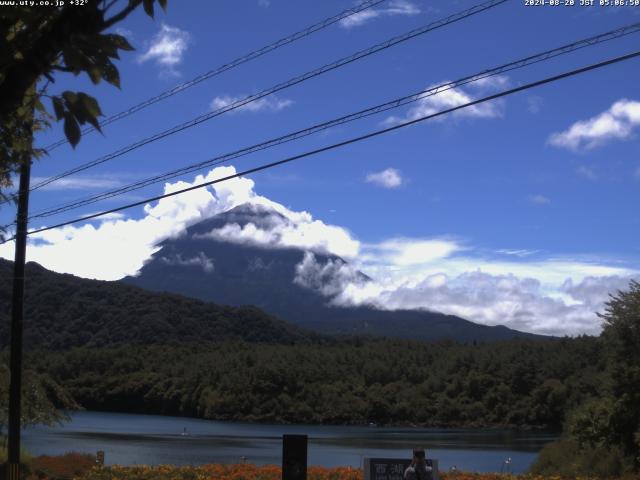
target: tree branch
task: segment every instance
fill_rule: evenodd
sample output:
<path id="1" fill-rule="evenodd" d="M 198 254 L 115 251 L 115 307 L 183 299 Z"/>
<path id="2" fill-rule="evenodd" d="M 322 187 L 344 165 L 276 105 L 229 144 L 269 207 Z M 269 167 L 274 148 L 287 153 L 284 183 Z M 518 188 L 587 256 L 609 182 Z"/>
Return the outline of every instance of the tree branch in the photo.
<path id="1" fill-rule="evenodd" d="M 129 5 L 122 10 L 117 14 L 116 14 L 107 20 L 105 20 L 103 30 L 108 28 L 124 19 L 134 10 L 142 3 L 142 0 L 134 0 L 129 3 Z"/>
<path id="2" fill-rule="evenodd" d="M 55 65 L 50 67 L 53 70 L 70 73 L 74 73 L 75 71 L 72 69 L 68 67 L 58 66 L 60 65 Z"/>
<path id="3" fill-rule="evenodd" d="M 108 3 L 105 1 L 103 9 L 104 14 L 118 2 L 118 0 L 112 0 L 112 1 Z"/>

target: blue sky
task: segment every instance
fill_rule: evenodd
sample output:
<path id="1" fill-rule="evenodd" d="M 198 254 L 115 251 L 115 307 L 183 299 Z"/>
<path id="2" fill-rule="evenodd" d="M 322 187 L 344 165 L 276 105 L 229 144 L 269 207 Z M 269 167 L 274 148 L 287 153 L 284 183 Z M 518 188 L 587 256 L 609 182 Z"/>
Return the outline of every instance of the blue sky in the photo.
<path id="1" fill-rule="evenodd" d="M 631 61 L 515 95 L 495 102 L 251 176 L 252 184 L 239 182 L 239 197 L 285 208 L 294 232 L 307 231 L 308 247 L 340 253 L 378 281 L 367 290 L 348 283 L 349 275 L 335 277 L 344 304 L 376 300 L 382 308 L 432 308 L 488 324 L 500 323 L 524 330 L 558 334 L 599 333 L 596 315 L 608 293 L 624 286 L 640 272 L 639 216 L 640 184 L 640 132 L 639 60 Z M 513 1 L 394 47 L 259 101 L 244 110 L 229 113 L 33 193 L 32 212 L 203 160 L 303 127 L 640 20 L 639 7 L 529 6 Z M 237 0 L 173 2 L 152 21 L 139 11 L 117 27 L 138 50 L 124 55 L 120 64 L 122 90 L 106 85 L 92 86 L 86 78 L 58 77 L 51 91 L 85 90 L 96 96 L 107 116 L 356 4 L 347 0 Z M 33 166 L 35 181 L 76 166 L 241 97 L 249 95 L 371 45 L 474 5 L 467 1 L 388 0 L 367 13 L 328 28 L 207 81 L 104 129 L 104 135 L 89 134 L 74 151 L 66 145 Z M 30 246 L 29 257 L 52 269 L 94 278 L 116 279 L 135 272 L 152 251 L 154 243 L 204 217 L 234 205 L 233 194 L 210 190 L 209 194 L 165 206 L 131 209 L 122 216 L 49 234 Z M 421 102 L 230 162 L 237 171 L 355 136 L 430 111 L 637 49 L 637 33 Z M 56 217 L 31 223 L 34 228 L 163 193 L 162 184 Z M 165 215 L 162 228 L 145 236 L 126 229 L 145 220 L 155 207 Z M 61 138 L 60 125 L 37 137 L 41 146 Z M 105 243 L 96 257 L 96 240 L 82 237 L 90 231 Z M 15 212 L 2 207 L 0 220 L 9 224 Z M 11 258 L 13 245 L 0 246 L 0 255 Z M 194 173 L 180 180 L 193 184 Z"/>

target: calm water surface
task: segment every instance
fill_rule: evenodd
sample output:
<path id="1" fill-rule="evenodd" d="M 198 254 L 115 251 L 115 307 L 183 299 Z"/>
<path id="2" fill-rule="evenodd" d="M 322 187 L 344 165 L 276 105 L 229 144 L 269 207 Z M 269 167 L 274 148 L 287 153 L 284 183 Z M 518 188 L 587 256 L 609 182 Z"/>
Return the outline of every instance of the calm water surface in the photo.
<path id="1" fill-rule="evenodd" d="M 23 434 L 23 443 L 32 454 L 60 454 L 70 451 L 95 453 L 98 449 L 105 451 L 105 463 L 126 465 L 141 464 L 174 464 L 239 463 L 242 456 L 254 464 L 281 464 L 282 434 L 305 434 L 309 436 L 308 457 L 309 465 L 361 467 L 363 457 L 410 457 L 412 448 L 417 445 L 427 447 L 430 457 L 439 459 L 441 471 L 455 466 L 459 469 L 482 472 L 499 471 L 508 467 L 514 474 L 526 471 L 544 444 L 555 439 L 554 435 L 538 433 L 497 430 L 426 429 L 379 427 L 325 426 L 293 425 L 289 426 L 209 421 L 189 418 L 93 412 L 79 412 L 72 415 L 72 421 L 60 427 L 34 427 L 26 429 Z M 509 466 L 504 463 L 507 458 L 512 459 Z"/>

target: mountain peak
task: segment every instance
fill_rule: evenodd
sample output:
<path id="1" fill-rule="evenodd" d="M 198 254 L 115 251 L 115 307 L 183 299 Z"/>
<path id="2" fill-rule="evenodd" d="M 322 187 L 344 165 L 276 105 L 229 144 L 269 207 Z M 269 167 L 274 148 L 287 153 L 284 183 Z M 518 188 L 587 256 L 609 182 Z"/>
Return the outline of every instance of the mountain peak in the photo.
<path id="1" fill-rule="evenodd" d="M 369 278 L 338 256 L 322 251 L 324 237 L 314 230 L 315 222 L 308 214 L 303 214 L 298 221 L 266 205 L 245 203 L 189 227 L 186 235 L 166 240 L 135 277 L 126 277 L 123 281 L 151 290 L 172 292 L 221 304 L 236 305 L 253 305 L 286 321 L 324 333 L 361 334 L 430 340 L 446 338 L 461 341 L 483 341 L 533 336 L 505 328 L 495 328 L 479 325 L 454 316 L 427 311 L 408 310 L 392 311 L 377 310 L 370 306 L 340 307 L 332 303 L 343 291 L 345 283 L 368 282 Z M 312 228 L 305 230 L 301 227 L 310 224 Z"/>
<path id="2" fill-rule="evenodd" d="M 287 222 L 288 220 L 285 216 L 273 208 L 260 204 L 246 202 L 193 225 L 187 229 L 187 234 L 191 236 L 205 234 L 228 225 L 235 224 L 242 228 L 249 224 L 252 224 L 259 228 L 263 229 L 271 227 L 275 222 Z"/>

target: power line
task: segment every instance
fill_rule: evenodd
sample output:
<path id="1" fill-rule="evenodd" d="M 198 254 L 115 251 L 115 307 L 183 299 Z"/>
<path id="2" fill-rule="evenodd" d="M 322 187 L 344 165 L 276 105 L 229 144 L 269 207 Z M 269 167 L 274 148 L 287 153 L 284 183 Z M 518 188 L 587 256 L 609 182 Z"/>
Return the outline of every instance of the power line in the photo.
<path id="1" fill-rule="evenodd" d="M 510 89 L 432 114 L 424 116 L 389 127 L 310 151 L 256 167 L 231 175 L 173 192 L 150 198 L 94 214 L 28 232 L 29 235 L 39 233 L 95 218 L 152 202 L 222 182 L 268 169 L 308 157 L 375 137 L 430 119 L 526 90 L 574 76 L 640 56 L 640 50 L 635 52 L 576 69 Z M 1 243 L 6 243 L 15 239 L 14 237 Z"/>
<path id="2" fill-rule="evenodd" d="M 237 109 L 257 100 L 356 61 L 416 37 L 505 3 L 510 0 L 490 0 L 465 10 L 451 15 L 445 18 L 405 33 L 336 61 L 310 71 L 257 93 L 210 112 L 201 115 L 191 120 L 124 147 L 114 152 L 44 180 L 31 187 L 31 191 L 41 188 L 57 180 L 88 169 L 123 155 L 131 151 L 194 126 L 230 111 Z"/>
<path id="3" fill-rule="evenodd" d="M 194 78 L 179 84 L 174 87 L 116 114 L 110 116 L 99 123 L 100 127 L 105 126 L 128 116 L 147 107 L 170 97 L 202 82 L 264 55 L 270 52 L 308 36 L 318 31 L 328 27 L 344 19 L 373 7 L 388 0 L 367 0 L 353 8 L 345 10 L 340 13 L 276 41 L 268 45 L 244 55 Z M 63 138 L 45 147 L 48 152 L 69 142 Z M 83 135 L 96 130 L 92 125 L 81 130 Z"/>
<path id="4" fill-rule="evenodd" d="M 640 32 L 640 22 L 639 22 L 539 53 L 484 71 L 414 93 L 353 113 L 278 137 L 197 163 L 193 164 L 102 193 L 70 202 L 33 214 L 29 219 L 43 218 L 62 213 L 126 193 L 208 167 L 220 164 L 224 162 L 308 136 L 323 130 L 357 120 L 405 105 L 469 83 L 531 65 L 590 46 L 619 38 L 626 35 Z"/>

